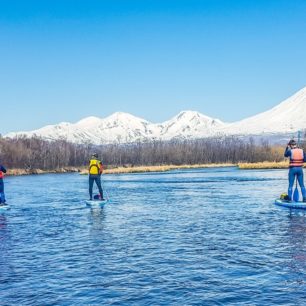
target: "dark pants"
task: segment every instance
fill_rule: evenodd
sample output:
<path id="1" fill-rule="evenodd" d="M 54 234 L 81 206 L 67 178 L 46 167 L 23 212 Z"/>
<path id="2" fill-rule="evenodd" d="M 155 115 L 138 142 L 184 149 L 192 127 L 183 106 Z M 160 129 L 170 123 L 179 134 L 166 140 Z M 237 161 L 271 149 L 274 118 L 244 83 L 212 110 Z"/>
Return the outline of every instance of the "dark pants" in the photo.
<path id="1" fill-rule="evenodd" d="M 292 167 L 289 169 L 289 173 L 288 176 L 289 182 L 288 195 L 291 200 L 292 198 L 292 191 L 295 180 L 296 177 L 300 187 L 302 192 L 303 198 L 303 199 L 306 198 L 306 192 L 304 184 L 303 175 L 303 171 L 302 167 Z"/>
<path id="2" fill-rule="evenodd" d="M 4 184 L 3 179 L 0 179 L 0 203 L 4 203 L 6 202 L 5 198 L 4 189 Z"/>
<path id="3" fill-rule="evenodd" d="M 101 185 L 101 176 L 99 175 L 89 175 L 89 191 L 90 199 L 92 199 L 93 187 L 94 182 L 96 182 L 97 188 L 98 186 L 99 193 L 102 199 L 103 197 L 103 191 Z"/>

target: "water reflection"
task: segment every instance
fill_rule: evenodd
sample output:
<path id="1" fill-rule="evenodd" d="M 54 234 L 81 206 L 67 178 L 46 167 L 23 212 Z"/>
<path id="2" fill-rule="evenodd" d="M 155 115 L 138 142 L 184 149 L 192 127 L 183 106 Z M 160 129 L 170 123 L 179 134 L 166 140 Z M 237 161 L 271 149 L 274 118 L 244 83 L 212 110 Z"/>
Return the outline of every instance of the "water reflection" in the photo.
<path id="1" fill-rule="evenodd" d="M 5 215 L 0 214 L 0 284 L 5 280 L 10 271 L 10 267 L 8 266 L 8 262 L 10 259 L 10 255 L 9 257 L 10 251 L 10 246 L 9 248 L 10 243 L 8 231 L 8 223 L 6 218 Z"/>
<path id="2" fill-rule="evenodd" d="M 101 231 L 104 229 L 105 213 L 104 208 L 102 207 L 91 207 L 90 210 L 89 219 L 89 223 L 92 224 L 92 229 Z"/>
<path id="3" fill-rule="evenodd" d="M 287 240 L 289 248 L 290 246 L 290 250 L 292 261 L 292 268 L 298 272 L 299 270 L 304 271 L 305 276 L 306 262 L 306 216 L 304 212 L 296 213 L 292 213 L 292 211 L 288 217 Z"/>
<path id="4" fill-rule="evenodd" d="M 1 230 L 6 228 L 7 226 L 7 220 L 5 216 L 6 215 L 0 214 L 0 231 L 2 232 Z"/>
<path id="5" fill-rule="evenodd" d="M 5 215 L 0 214 L 0 251 L 2 254 L 0 255 L 3 255 L 4 241 L 6 239 L 7 235 L 7 220 L 5 216 Z"/>

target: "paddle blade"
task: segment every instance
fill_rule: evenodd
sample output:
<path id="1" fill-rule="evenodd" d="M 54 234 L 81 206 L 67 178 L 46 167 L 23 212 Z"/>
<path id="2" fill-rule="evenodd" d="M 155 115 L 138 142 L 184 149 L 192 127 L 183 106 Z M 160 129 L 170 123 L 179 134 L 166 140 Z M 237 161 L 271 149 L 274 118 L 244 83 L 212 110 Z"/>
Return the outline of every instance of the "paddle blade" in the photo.
<path id="1" fill-rule="evenodd" d="M 293 198 L 294 201 L 297 202 L 299 201 L 299 194 L 297 186 L 294 191 Z"/>

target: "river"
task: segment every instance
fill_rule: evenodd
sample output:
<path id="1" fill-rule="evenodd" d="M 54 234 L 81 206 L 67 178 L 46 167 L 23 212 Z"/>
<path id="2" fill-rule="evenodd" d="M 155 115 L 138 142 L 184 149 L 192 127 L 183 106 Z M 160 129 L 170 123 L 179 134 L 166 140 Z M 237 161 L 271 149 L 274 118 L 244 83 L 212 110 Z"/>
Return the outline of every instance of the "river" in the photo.
<path id="1" fill-rule="evenodd" d="M 88 208 L 84 202 L 88 197 L 88 184 L 86 176 L 75 174 L 52 174 L 12 177 L 5 178 L 6 195 L 12 210 L 0 213 L 0 305 L 273 305 L 305 305 L 306 291 L 306 215 L 302 212 L 292 212 L 274 205 L 274 199 L 287 190 L 287 170 L 240 170 L 234 167 L 209 169 L 177 170 L 159 173 L 103 175 L 103 186 L 110 201 L 102 208 Z"/>

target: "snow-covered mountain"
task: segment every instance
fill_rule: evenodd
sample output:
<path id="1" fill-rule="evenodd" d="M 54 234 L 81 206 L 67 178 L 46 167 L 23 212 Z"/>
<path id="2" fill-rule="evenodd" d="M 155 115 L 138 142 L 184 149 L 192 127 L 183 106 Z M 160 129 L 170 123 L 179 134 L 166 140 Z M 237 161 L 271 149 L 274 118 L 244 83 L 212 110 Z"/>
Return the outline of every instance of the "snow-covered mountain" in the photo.
<path id="1" fill-rule="evenodd" d="M 221 129 L 222 132 L 226 134 L 237 135 L 250 135 L 273 134 L 280 134 L 293 133 L 302 129 L 306 129 L 306 87 L 276 106 L 269 110 L 259 114 L 234 123 L 227 125 L 226 128 Z"/>
<path id="2" fill-rule="evenodd" d="M 78 129 L 86 132 L 86 137 L 75 137 L 74 142 L 84 142 L 84 140 L 92 142 L 96 144 L 113 143 L 125 143 L 137 141 L 142 141 L 148 138 L 154 138 L 158 136 L 159 132 L 159 128 L 153 124 L 143 119 L 139 118 L 127 113 L 117 112 L 104 119 L 100 119 L 95 117 L 88 117 L 76 123 L 75 126 Z"/>
<path id="3" fill-rule="evenodd" d="M 306 129 L 306 87 L 270 110 L 234 123 L 225 123 L 217 119 L 213 119 L 198 112 L 192 111 L 183 111 L 171 119 L 162 123 L 152 123 L 127 113 L 117 112 L 106 118 L 88 117 L 73 124 L 71 123 L 63 122 L 56 125 L 49 125 L 37 130 L 26 132 L 9 133 L 4 137 L 17 137 L 22 136 L 31 137 L 35 135 L 49 140 L 64 139 L 72 142 L 79 143 L 107 144 L 110 143 L 128 143 L 138 141 L 162 140 L 200 138 L 224 135 L 224 136 L 233 135 L 247 136 L 254 135 L 270 135 L 274 136 L 280 134 L 292 134 L 301 129 Z"/>
<path id="4" fill-rule="evenodd" d="M 159 123 L 155 124 L 127 113 L 117 112 L 106 118 L 88 117 L 73 124 L 64 122 L 56 125 L 49 125 L 40 129 L 28 132 L 9 133 L 4 137 L 15 137 L 24 136 L 28 137 L 37 136 L 50 140 L 61 139 L 65 139 L 72 142 L 79 143 L 107 144 L 110 143 L 126 143 L 139 141 L 160 140 L 168 140 L 174 138 L 187 138 L 191 137 L 196 138 L 213 136 L 215 127 L 222 127 L 224 124 L 220 120 L 211 118 L 194 111 L 183 111 L 170 120 L 163 123 Z"/>
<path id="5" fill-rule="evenodd" d="M 227 125 L 218 119 L 214 119 L 197 112 L 193 111 L 183 111 L 173 118 L 161 124 L 160 138 L 164 140 L 168 140 L 176 138 L 200 138 L 209 137 L 215 135 L 217 130 Z"/>
<path id="6" fill-rule="evenodd" d="M 40 129 L 27 132 L 8 133 L 5 137 L 13 137 L 24 136 L 28 137 L 37 136 L 50 140 L 63 139 L 77 143 L 91 143 L 95 144 L 116 143 L 126 143 L 140 140 L 141 142 L 149 137 L 153 138 L 159 134 L 159 127 L 147 121 L 129 114 L 120 112 L 117 112 L 106 118 L 90 117 L 85 118 L 73 124 L 64 122 L 56 125 L 49 125 Z"/>

